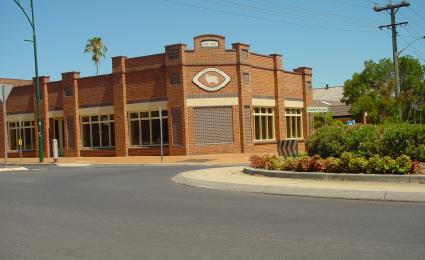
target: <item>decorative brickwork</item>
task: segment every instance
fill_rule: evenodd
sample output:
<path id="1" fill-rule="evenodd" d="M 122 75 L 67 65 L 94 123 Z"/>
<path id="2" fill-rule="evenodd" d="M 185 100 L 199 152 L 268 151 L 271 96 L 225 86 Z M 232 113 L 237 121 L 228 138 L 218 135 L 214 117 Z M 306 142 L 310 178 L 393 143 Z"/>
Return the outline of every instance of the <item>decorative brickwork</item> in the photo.
<path id="1" fill-rule="evenodd" d="M 233 135 L 233 124 L 232 107 L 198 107 L 194 109 L 195 129 L 195 142 L 197 145 L 216 144 L 224 144 L 233 143 L 234 140 Z"/>
<path id="2" fill-rule="evenodd" d="M 245 142 L 249 144 L 252 142 L 252 138 L 251 131 L 252 133 L 251 120 L 252 116 L 251 109 L 249 106 L 245 106 L 244 109 L 245 127 L 244 126 L 245 132 Z"/>
<path id="3" fill-rule="evenodd" d="M 174 146 L 178 146 L 182 145 L 182 130 L 181 132 L 182 126 L 182 109 L 179 107 L 173 107 L 171 111 L 172 116 L 173 138 L 173 144 Z"/>

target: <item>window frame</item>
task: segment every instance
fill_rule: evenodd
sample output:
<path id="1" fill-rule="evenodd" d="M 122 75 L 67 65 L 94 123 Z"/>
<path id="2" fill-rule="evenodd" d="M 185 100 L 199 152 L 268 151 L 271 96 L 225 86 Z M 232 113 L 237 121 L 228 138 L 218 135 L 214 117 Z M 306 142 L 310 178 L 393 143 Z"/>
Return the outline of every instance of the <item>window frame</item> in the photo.
<path id="1" fill-rule="evenodd" d="M 162 110 L 162 116 L 159 115 L 159 110 L 147 110 L 129 111 L 127 115 L 128 121 L 128 125 L 129 147 L 145 147 L 160 146 L 161 144 L 154 143 L 152 132 L 152 120 L 157 120 L 155 119 L 161 120 L 163 125 L 165 120 L 167 120 L 167 136 L 169 136 L 168 129 L 168 125 L 169 121 L 168 119 L 169 115 L 168 110 L 164 109 L 166 110 Z M 143 144 L 142 133 L 142 121 L 149 121 L 149 144 Z M 132 127 L 131 123 L 136 121 L 138 122 L 139 138 L 138 144 L 133 144 Z M 163 138 L 163 145 L 169 145 L 169 138 Z M 148 112 L 148 117 L 142 117 L 140 114 Z M 135 118 L 131 118 L 131 114 L 136 114 L 139 115 Z M 152 112 L 158 112 L 158 116 L 152 116 Z M 162 133 L 164 137 L 165 130 L 164 127 Z M 163 115 L 165 111 L 166 115 Z"/>
<path id="2" fill-rule="evenodd" d="M 276 141 L 275 109 L 275 107 L 258 106 L 254 106 L 252 110 L 253 124 L 253 138 L 254 142 L 265 142 Z M 256 117 L 259 117 L 259 128 L 260 132 L 259 135 L 260 139 L 257 139 L 256 124 Z M 267 138 L 263 138 L 263 122 L 262 124 L 263 117 L 267 118 L 265 125 L 266 137 Z M 272 120 L 272 136 L 270 139 L 269 134 L 269 123 L 270 117 Z M 271 109 L 271 113 L 267 110 Z M 265 112 L 262 111 L 262 109 L 265 109 Z M 259 112 L 256 112 L 257 108 Z"/>
<path id="3" fill-rule="evenodd" d="M 35 150 L 35 143 L 36 139 L 35 134 L 35 121 L 33 120 L 22 120 L 21 122 L 21 126 L 19 126 L 19 121 L 7 121 L 8 145 L 7 149 L 11 152 L 14 152 L 21 151 L 17 148 L 19 147 L 18 142 L 19 137 L 21 137 L 22 141 L 22 151 L 31 151 Z M 31 141 L 30 139 L 31 148 L 29 149 L 25 149 L 26 140 L 25 129 L 30 129 L 31 133 Z M 16 139 L 16 149 L 11 149 L 11 143 L 12 145 L 11 138 L 12 136 L 10 130 L 14 130 Z M 22 131 L 19 136 L 19 130 L 23 130 Z M 16 126 L 11 126 L 12 122 Z M 30 122 L 29 125 L 26 125 L 27 122 Z"/>
<path id="4" fill-rule="evenodd" d="M 285 120 L 286 130 L 285 135 L 286 133 L 286 140 L 297 140 L 304 139 L 304 135 L 303 114 L 303 109 L 301 108 L 294 108 L 289 107 L 285 108 Z M 294 120 L 292 119 L 297 118 L 299 119 L 299 125 L 295 124 L 295 130 L 296 134 L 299 130 L 300 132 L 300 136 L 294 137 L 288 137 L 288 129 L 291 134 L 290 136 L 294 136 L 292 132 L 293 130 L 292 123 L 293 125 Z M 291 121 L 291 125 L 290 126 L 288 118 L 291 118 L 290 123 Z M 297 111 L 296 113 L 292 113 L 292 111 Z M 288 110 L 290 111 L 288 114 Z"/>
<path id="5" fill-rule="evenodd" d="M 80 115 L 80 140 L 82 149 L 106 149 L 115 148 L 117 144 L 113 145 L 112 144 L 112 130 L 111 123 L 113 123 L 114 125 L 114 130 L 113 132 L 115 133 L 115 115 L 113 114 L 91 114 L 89 115 Z M 108 124 L 109 144 L 109 146 L 103 146 L 102 141 L 102 124 Z M 99 128 L 99 146 L 93 146 L 93 124 L 97 124 Z M 86 140 L 85 139 L 83 132 L 84 125 L 90 125 L 90 146 L 85 146 L 84 144 Z M 102 115 L 103 116 L 108 116 L 108 120 L 101 120 Z M 97 121 L 92 121 L 92 117 L 97 117 L 95 116 L 99 117 Z M 90 120 L 86 122 L 82 120 L 86 117 L 90 118 L 88 119 Z M 114 138 L 114 144 L 115 142 L 115 136 Z"/>

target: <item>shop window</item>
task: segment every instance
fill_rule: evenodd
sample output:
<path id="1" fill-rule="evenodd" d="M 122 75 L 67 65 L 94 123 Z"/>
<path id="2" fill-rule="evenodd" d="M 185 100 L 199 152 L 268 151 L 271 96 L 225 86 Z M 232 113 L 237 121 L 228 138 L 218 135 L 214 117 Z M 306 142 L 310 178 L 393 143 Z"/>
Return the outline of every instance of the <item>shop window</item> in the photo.
<path id="1" fill-rule="evenodd" d="M 302 109 L 292 109 L 290 108 L 285 110 L 286 124 L 286 135 L 287 139 L 299 139 L 303 138 L 303 134 L 302 115 Z"/>
<path id="2" fill-rule="evenodd" d="M 269 107 L 255 107 L 254 110 L 253 114 L 254 120 L 254 140 L 257 141 L 262 141 L 275 140 L 275 128 L 274 109 Z"/>
<path id="3" fill-rule="evenodd" d="M 129 113 L 129 118 L 130 124 L 129 130 L 131 145 L 134 146 L 146 146 L 159 145 L 161 140 L 160 132 L 161 122 L 160 115 L 158 110 L 154 111 L 133 112 Z M 168 144 L 168 111 L 163 109 L 162 114 L 162 120 L 163 142 L 164 144 Z"/>
<path id="4" fill-rule="evenodd" d="M 106 148 L 115 146 L 115 138 L 114 119 L 113 115 L 95 115 L 91 116 L 85 116 L 81 117 L 81 131 L 82 143 L 83 147 L 88 148 Z"/>
<path id="5" fill-rule="evenodd" d="M 22 145 L 21 149 L 24 150 L 30 150 L 34 149 L 34 135 L 35 131 L 34 126 L 34 121 L 23 121 L 19 122 L 10 122 L 8 123 L 9 143 L 9 149 L 12 150 L 18 150 L 20 149 L 18 140 L 21 139 L 22 141 Z"/>

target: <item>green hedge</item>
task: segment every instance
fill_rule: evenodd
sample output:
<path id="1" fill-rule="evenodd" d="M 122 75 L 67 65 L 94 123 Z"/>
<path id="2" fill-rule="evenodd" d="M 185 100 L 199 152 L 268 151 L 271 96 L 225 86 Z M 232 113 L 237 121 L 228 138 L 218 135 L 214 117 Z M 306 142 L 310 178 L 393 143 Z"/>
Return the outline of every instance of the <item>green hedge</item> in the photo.
<path id="1" fill-rule="evenodd" d="M 398 175 L 418 173 L 421 170 L 417 161 L 413 162 L 408 156 L 404 155 L 400 156 L 395 159 L 388 156 L 381 157 L 376 154 L 368 159 L 364 157 L 352 153 L 344 152 L 340 158 L 329 157 L 324 159 L 316 155 L 311 157 L 307 156 L 300 157 L 295 159 L 291 158 L 286 159 L 275 155 L 252 155 L 250 158 L 250 166 L 254 168 L 273 170 L 293 171 L 302 172 L 318 172 L 341 173 L 354 173 L 377 174 L 394 174 Z"/>
<path id="2" fill-rule="evenodd" d="M 402 155 L 406 155 L 415 160 L 425 161 L 425 125 L 403 124 L 387 124 L 383 125 L 367 125 L 349 126 L 328 126 L 320 128 L 312 135 L 308 139 L 306 143 L 307 147 L 307 151 L 309 155 L 318 155 L 324 158 L 331 157 L 341 157 L 342 153 L 348 152 L 369 158 L 375 155 L 386 156 L 394 158 L 398 157 Z"/>

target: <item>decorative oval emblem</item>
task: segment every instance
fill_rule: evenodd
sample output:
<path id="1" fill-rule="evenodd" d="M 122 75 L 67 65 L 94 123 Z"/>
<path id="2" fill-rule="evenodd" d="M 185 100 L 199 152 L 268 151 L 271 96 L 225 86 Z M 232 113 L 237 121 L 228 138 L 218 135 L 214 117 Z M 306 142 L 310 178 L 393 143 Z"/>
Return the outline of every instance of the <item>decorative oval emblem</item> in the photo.
<path id="1" fill-rule="evenodd" d="M 198 73 L 193 79 L 193 81 L 196 85 L 205 90 L 208 91 L 213 92 L 211 91 L 216 91 L 226 86 L 230 81 L 231 80 L 229 76 L 224 72 L 216 68 L 207 68 Z"/>

